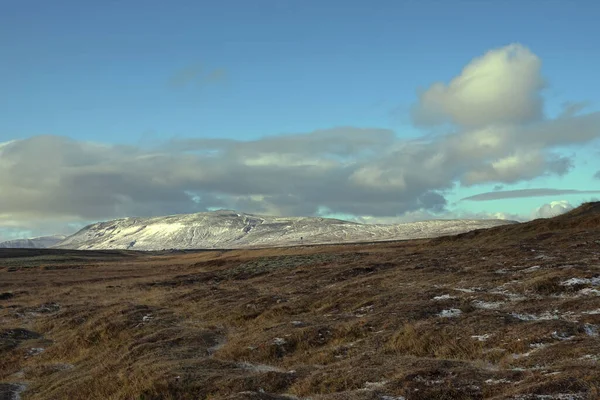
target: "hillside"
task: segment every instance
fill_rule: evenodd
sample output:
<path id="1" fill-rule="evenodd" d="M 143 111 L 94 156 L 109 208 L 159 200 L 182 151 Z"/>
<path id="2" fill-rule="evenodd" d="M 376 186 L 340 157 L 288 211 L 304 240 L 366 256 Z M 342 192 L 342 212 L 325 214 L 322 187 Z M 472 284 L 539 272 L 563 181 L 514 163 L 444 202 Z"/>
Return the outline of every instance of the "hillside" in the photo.
<path id="1" fill-rule="evenodd" d="M 66 236 L 60 235 L 56 235 L 52 236 L 48 236 L 33 238 L 18 239 L 0 242 L 0 248 L 48 248 L 56 245 L 62 241 L 66 238 Z"/>
<path id="2" fill-rule="evenodd" d="M 280 248 L 161 252 L 45 250 L 0 250 L 0 399 L 73 399 L 334 400 L 505 400 L 580 400 L 600 398 L 600 203 L 590 203 L 562 216 L 440 238 L 378 243 L 288 247 Z"/>
<path id="3" fill-rule="evenodd" d="M 383 225 L 361 224 L 334 219 L 310 217 L 275 217 L 239 213 L 232 211 L 217 211 L 202 213 L 150 218 L 127 218 L 90 225 L 58 244 L 57 248 L 88 250 L 115 249 L 143 250 L 241 248 L 338 243 L 367 242 L 424 238 L 456 234 L 461 232 L 513 223 L 505 220 L 441 220 L 392 225 Z"/>

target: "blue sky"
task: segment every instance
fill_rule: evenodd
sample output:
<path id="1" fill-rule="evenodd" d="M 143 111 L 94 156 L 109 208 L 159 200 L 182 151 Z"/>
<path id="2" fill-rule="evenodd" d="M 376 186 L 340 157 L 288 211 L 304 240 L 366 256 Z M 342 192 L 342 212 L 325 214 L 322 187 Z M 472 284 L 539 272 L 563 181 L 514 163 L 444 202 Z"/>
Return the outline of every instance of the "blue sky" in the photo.
<path id="1" fill-rule="evenodd" d="M 519 127 L 559 117 L 565 103 L 586 105 L 579 114 L 591 114 L 594 125 L 600 99 L 600 41 L 600 6 L 592 1 L 332 1 L 153 1 L 106 1 L 102 2 L 9 0 L 0 3 L 0 142 L 31 140 L 47 135 L 83 145 L 125 146 L 139 157 L 142 151 L 155 153 L 175 143 L 213 139 L 262 142 L 265 137 L 302 135 L 343 127 L 390 130 L 399 142 L 483 128 L 460 125 L 448 111 L 449 124 L 415 124 L 414 110 L 422 92 L 438 81 L 448 85 L 475 58 L 516 43 L 539 59 L 544 84 L 523 95 L 543 97 L 543 115 L 521 121 Z M 536 156 L 560 155 L 570 159 L 570 168 L 548 167 L 535 174 L 477 180 L 477 184 L 464 185 L 464 172 L 447 178 L 455 183 L 427 187 L 427 192 L 441 193 L 446 200 L 445 210 L 403 198 L 403 206 L 391 207 L 393 197 L 386 196 L 386 213 L 377 216 L 380 220 L 405 216 L 448 216 L 498 212 L 529 217 L 535 208 L 552 201 L 566 200 L 573 204 L 599 196 L 593 193 L 585 193 L 478 201 L 459 201 L 464 197 L 500 189 L 550 188 L 589 191 L 600 189 L 600 181 L 593 176 L 600 168 L 598 124 L 594 126 L 596 136 L 535 147 Z M 174 207 L 160 201 L 162 194 L 148 190 L 144 195 L 156 198 L 155 205 L 138 204 L 135 194 L 122 192 L 108 180 L 103 188 L 127 203 L 126 212 L 140 215 L 201 210 L 209 207 L 236 206 L 247 210 L 314 214 L 324 207 L 336 215 L 373 216 L 368 197 L 353 205 L 326 200 L 311 207 L 288 209 L 274 199 L 269 207 L 256 206 L 263 193 L 251 193 L 252 199 L 239 200 L 244 193 L 200 182 L 189 183 L 189 170 L 184 184 L 171 189 L 202 194 L 206 201 L 188 207 L 181 198 Z M 121 205 L 112 203 L 104 212 L 54 210 L 31 199 L 29 209 L 11 208 L 12 200 L 0 198 L 0 215 L 4 215 L 4 232 L 48 233 L 70 223 L 122 216 Z M 294 187 L 291 194 L 269 192 L 269 196 L 311 197 L 311 193 Z M 62 152 L 54 173 L 63 178 L 63 166 L 72 166 Z M 38 202 L 54 194 L 39 190 Z M 237 154 L 229 146 L 222 157 Z M 48 220 L 42 228 L 30 221 Z M 520 133 L 514 133 L 512 141 L 519 141 Z M 510 153 L 526 151 L 514 146 Z M 280 153 L 289 158 L 288 149 Z"/>

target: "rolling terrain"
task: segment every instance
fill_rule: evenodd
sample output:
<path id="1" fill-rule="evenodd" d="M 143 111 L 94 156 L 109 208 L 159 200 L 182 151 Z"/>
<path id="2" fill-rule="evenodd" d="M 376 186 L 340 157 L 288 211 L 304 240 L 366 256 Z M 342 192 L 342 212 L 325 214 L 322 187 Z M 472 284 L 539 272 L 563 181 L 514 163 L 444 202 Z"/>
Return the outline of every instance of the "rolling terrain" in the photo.
<path id="1" fill-rule="evenodd" d="M 159 252 L 0 249 L 0 399 L 156 399 L 303 400 L 540 399 L 598 399 L 600 390 L 600 203 L 588 203 L 563 216 L 428 239 L 366 244 L 318 245 L 278 248 Z"/>
<path id="2" fill-rule="evenodd" d="M 66 238 L 66 236 L 60 235 L 55 235 L 53 236 L 47 236 L 34 238 L 22 239 L 18 239 L 0 242 L 0 248 L 48 248 L 56 245 L 62 241 Z"/>
<path id="3" fill-rule="evenodd" d="M 221 211 L 148 218 L 128 218 L 99 223 L 88 226 L 53 247 L 86 250 L 117 249 L 146 250 L 181 249 L 222 249 L 340 243 L 383 241 L 433 237 L 460 233 L 477 229 L 513 223 L 513 221 L 497 220 L 440 220 L 391 225 L 362 224 L 334 219 L 310 217 L 275 217 L 238 213 L 234 211 L 221 210 Z"/>

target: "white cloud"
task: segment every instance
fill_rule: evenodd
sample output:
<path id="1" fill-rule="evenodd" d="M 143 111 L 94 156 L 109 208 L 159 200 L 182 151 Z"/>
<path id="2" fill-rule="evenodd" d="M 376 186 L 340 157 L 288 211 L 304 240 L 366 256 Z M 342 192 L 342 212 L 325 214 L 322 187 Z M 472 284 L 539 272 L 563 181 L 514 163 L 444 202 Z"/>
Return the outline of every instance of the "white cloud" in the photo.
<path id="1" fill-rule="evenodd" d="M 546 84 L 541 76 L 541 60 L 527 48 L 519 44 L 512 44 L 502 48 L 491 50 L 481 57 L 475 59 L 464 68 L 460 75 L 451 80 L 449 84 L 438 82 L 420 94 L 419 102 L 412 111 L 416 124 L 431 125 L 449 121 L 464 127 L 481 127 L 493 124 L 522 123 L 539 119 L 542 115 L 543 102 L 540 93 Z"/>
<path id="2" fill-rule="evenodd" d="M 532 219 L 539 218 L 551 218 L 560 215 L 573 209 L 574 207 L 568 201 L 564 200 L 554 201 L 550 203 L 542 205 L 532 212 Z"/>

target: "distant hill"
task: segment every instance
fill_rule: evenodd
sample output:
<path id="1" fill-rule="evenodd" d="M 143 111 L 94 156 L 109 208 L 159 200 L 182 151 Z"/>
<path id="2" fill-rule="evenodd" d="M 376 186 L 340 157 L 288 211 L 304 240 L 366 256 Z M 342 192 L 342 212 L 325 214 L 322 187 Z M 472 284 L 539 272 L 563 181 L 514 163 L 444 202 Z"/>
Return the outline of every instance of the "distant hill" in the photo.
<path id="1" fill-rule="evenodd" d="M 59 243 L 67 237 L 63 235 L 54 235 L 52 236 L 48 236 L 33 238 L 28 238 L 11 240 L 3 242 L 0 242 L 0 248 L 48 248 L 53 246 Z"/>
<path id="2" fill-rule="evenodd" d="M 234 211 L 223 210 L 219 211 L 148 218 L 127 218 L 98 223 L 88 226 L 58 244 L 56 248 L 88 250 L 117 249 L 145 250 L 186 249 L 241 248 L 360 242 L 368 242 L 436 237 L 456 234 L 473 230 L 515 223 L 514 221 L 498 220 L 437 220 L 391 225 L 362 224 L 334 219 L 313 217 L 277 217 L 238 213 Z"/>

